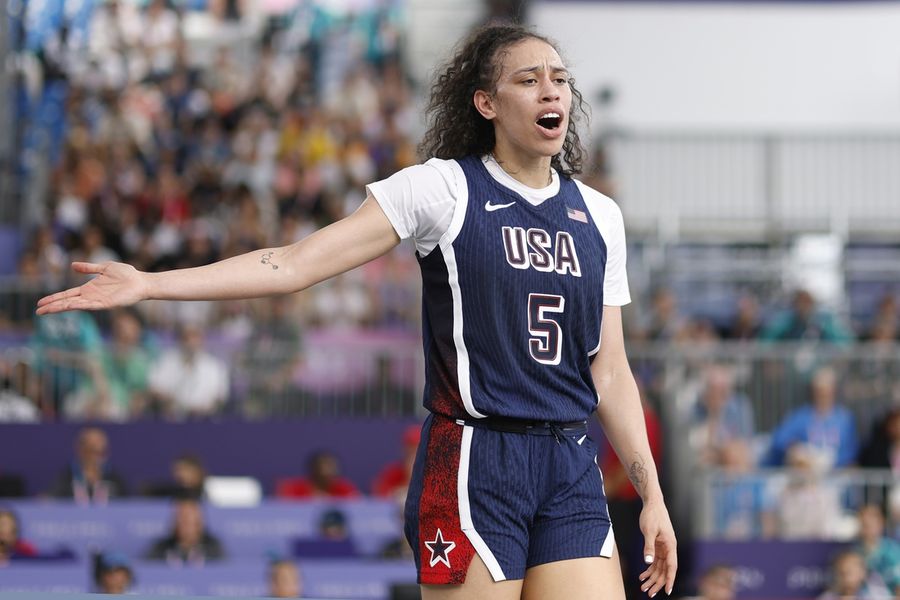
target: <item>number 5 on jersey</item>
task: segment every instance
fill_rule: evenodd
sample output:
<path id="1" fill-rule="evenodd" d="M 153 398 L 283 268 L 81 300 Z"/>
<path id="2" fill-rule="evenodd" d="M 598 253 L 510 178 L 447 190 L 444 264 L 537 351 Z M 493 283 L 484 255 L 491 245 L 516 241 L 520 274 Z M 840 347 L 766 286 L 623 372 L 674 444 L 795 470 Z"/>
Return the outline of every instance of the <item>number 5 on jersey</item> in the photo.
<path id="1" fill-rule="evenodd" d="M 547 313 L 563 313 L 565 305 L 565 298 L 559 295 L 550 294 L 530 293 L 528 300 L 528 327 L 531 337 L 529 341 L 529 350 L 533 359 L 542 364 L 551 365 L 558 365 L 561 359 L 562 337 L 562 331 L 559 322 Z"/>

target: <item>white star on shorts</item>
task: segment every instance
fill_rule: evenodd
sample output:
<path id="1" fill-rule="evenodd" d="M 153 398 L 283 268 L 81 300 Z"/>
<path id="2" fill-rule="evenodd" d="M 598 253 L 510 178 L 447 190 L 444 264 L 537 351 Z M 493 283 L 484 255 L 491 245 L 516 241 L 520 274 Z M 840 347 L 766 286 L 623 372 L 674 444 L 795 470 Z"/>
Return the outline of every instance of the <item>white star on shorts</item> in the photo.
<path id="1" fill-rule="evenodd" d="M 452 541 L 445 541 L 439 527 L 436 533 L 435 539 L 431 541 L 424 541 L 431 553 L 430 566 L 433 567 L 439 562 L 443 563 L 450 569 L 450 564 L 448 556 L 449 552 L 455 548 L 456 543 Z"/>

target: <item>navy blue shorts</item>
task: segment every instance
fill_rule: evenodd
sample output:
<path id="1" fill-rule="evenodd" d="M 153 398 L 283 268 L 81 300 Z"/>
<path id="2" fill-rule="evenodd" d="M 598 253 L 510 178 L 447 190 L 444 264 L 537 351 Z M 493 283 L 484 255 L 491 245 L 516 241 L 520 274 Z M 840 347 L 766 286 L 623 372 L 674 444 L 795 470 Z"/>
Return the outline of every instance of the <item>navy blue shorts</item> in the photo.
<path id="1" fill-rule="evenodd" d="M 585 425 L 558 428 L 537 427 L 523 433 L 496 430 L 477 423 L 465 422 L 431 414 L 424 424 L 405 507 L 405 533 L 415 555 L 419 584 L 463 584 L 470 562 L 477 551 L 495 581 L 523 579 L 527 568 L 551 562 L 584 557 L 612 556 L 614 542 L 600 471 L 596 463 L 596 447 L 588 437 Z"/>

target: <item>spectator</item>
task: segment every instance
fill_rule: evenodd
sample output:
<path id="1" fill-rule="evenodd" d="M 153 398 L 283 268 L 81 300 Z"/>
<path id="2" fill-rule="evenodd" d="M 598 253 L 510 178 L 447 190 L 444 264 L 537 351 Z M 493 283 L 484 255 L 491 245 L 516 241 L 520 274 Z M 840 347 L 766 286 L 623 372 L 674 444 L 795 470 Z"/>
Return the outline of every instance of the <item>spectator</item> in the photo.
<path id="1" fill-rule="evenodd" d="M 810 450 L 820 453 L 828 468 L 849 466 L 856 458 L 858 447 L 855 422 L 853 416 L 847 408 L 835 404 L 837 380 L 834 370 L 828 367 L 821 367 L 814 374 L 810 385 L 811 403 L 789 413 L 773 432 L 770 448 L 764 464 L 772 466 L 784 465 L 787 449 L 798 443 L 806 444 Z"/>
<path id="2" fill-rule="evenodd" d="M 737 439 L 750 440 L 755 433 L 753 412 L 750 402 L 743 394 L 735 392 L 732 370 L 726 365 L 712 364 L 705 371 L 705 383 L 698 402 L 695 406 L 689 437 L 691 446 L 700 464 L 710 465 L 715 459 L 715 455 L 724 443 Z"/>
<path id="3" fill-rule="evenodd" d="M 71 498 L 78 504 L 106 505 L 110 499 L 126 495 L 127 489 L 124 481 L 109 465 L 109 444 L 107 436 L 103 430 L 95 427 L 85 427 L 79 431 L 76 440 L 74 461 L 63 472 L 52 489 L 50 494 L 58 498 Z"/>
<path id="4" fill-rule="evenodd" d="M 681 335 L 683 330 L 688 324 L 684 316 L 680 313 L 675 293 L 667 287 L 660 287 L 653 291 L 649 316 L 643 326 L 639 327 L 639 338 L 651 341 L 670 341 Z"/>
<path id="5" fill-rule="evenodd" d="M 778 534 L 784 540 L 802 540 L 817 539 L 830 540 L 842 537 L 843 514 L 840 499 L 840 491 L 821 476 L 830 467 L 822 454 L 801 443 L 796 443 L 787 450 L 787 483 L 778 495 L 777 510 Z"/>
<path id="6" fill-rule="evenodd" d="M 66 416 L 73 417 L 120 421 L 140 415 L 147 403 L 150 354 L 143 344 L 143 326 L 137 312 L 131 309 L 119 309 L 112 314 L 112 339 L 102 352 L 99 362 L 92 363 L 88 371 L 92 376 L 90 381 L 80 389 L 78 394 L 67 402 Z"/>
<path id="7" fill-rule="evenodd" d="M 0 568 L 8 564 L 9 561 L 24 558 L 31 558 L 37 556 L 37 550 L 32 544 L 20 537 L 20 529 L 17 515 L 10 509 L 0 508 Z"/>
<path id="8" fill-rule="evenodd" d="M 247 391 L 242 403 L 242 412 L 246 417 L 259 418 L 271 413 L 273 409 L 286 407 L 298 395 L 294 387 L 293 379 L 301 361 L 302 340 L 300 330 L 290 312 L 292 305 L 290 296 L 267 299 L 258 304 L 264 308 L 245 346 L 246 350 L 243 362 L 246 366 L 249 379 Z"/>
<path id="9" fill-rule="evenodd" d="M 112 250 L 105 245 L 105 236 L 102 230 L 96 225 L 91 224 L 87 226 L 82 234 L 81 246 L 72 253 L 72 260 L 76 261 L 100 263 L 108 261 L 118 261 L 122 259 Z"/>
<path id="10" fill-rule="evenodd" d="M 718 450 L 716 464 L 720 470 L 712 488 L 713 504 L 713 533 L 716 538 L 734 540 L 765 539 L 772 538 L 777 530 L 771 493 L 768 489 L 767 478 L 751 472 L 754 467 L 752 452 L 746 440 L 738 438 L 724 442 Z"/>
<path id="11" fill-rule="evenodd" d="M 894 477 L 895 482 L 900 476 L 900 408 L 893 408 L 883 417 L 874 424 L 871 434 L 859 455 L 859 465 L 865 468 L 890 470 Z M 890 483 L 886 486 L 880 486 L 879 495 L 887 499 L 890 489 Z"/>
<path id="12" fill-rule="evenodd" d="M 220 413 L 228 396 L 229 387 L 228 370 L 224 362 L 203 349 L 203 333 L 200 327 L 193 324 L 185 323 L 180 327 L 178 347 L 166 351 L 152 368 L 149 375 L 150 389 L 160 413 L 171 418 L 179 419 L 212 417 Z"/>
<path id="13" fill-rule="evenodd" d="M 736 597 L 736 574 L 734 568 L 724 565 L 715 565 L 710 567 L 700 575 L 698 583 L 698 596 L 689 600 L 734 600 Z"/>
<path id="14" fill-rule="evenodd" d="M 900 364 L 896 357 L 896 342 L 893 324 L 881 322 L 876 324 L 870 332 L 868 348 L 863 352 L 849 358 L 847 368 L 847 382 L 845 388 L 846 401 L 859 405 L 870 405 L 881 406 L 900 405 Z"/>
<path id="15" fill-rule="evenodd" d="M 819 596 L 819 600 L 840 600 L 849 599 L 862 600 L 885 599 L 891 598 L 891 594 L 876 575 L 868 575 L 863 557 L 855 551 L 848 550 L 839 553 L 833 562 L 831 571 L 832 583 L 826 592 Z"/>
<path id="16" fill-rule="evenodd" d="M 759 313 L 759 301 L 753 294 L 743 294 L 737 299 L 736 312 L 733 318 L 727 326 L 721 329 L 720 335 L 723 339 L 735 341 L 742 341 L 755 340 L 759 337 L 761 329 L 761 323 Z"/>
<path id="17" fill-rule="evenodd" d="M 55 281 L 65 275 L 69 261 L 66 253 L 56 241 L 52 229 L 46 225 L 41 225 L 35 233 L 30 247 L 36 259 L 38 268 L 38 275 L 45 280 Z"/>
<path id="18" fill-rule="evenodd" d="M 338 509 L 329 509 L 320 515 L 316 537 L 312 539 L 306 538 L 298 538 L 293 541 L 293 552 L 295 557 L 338 558 L 348 558 L 358 556 L 357 549 L 348 529 L 346 516 Z"/>
<path id="19" fill-rule="evenodd" d="M 200 499 L 204 498 L 204 486 L 207 474 L 204 466 L 199 457 L 191 454 L 183 454 L 175 459 L 171 465 L 171 481 L 151 486 L 146 493 L 151 496 L 175 498 L 182 498 L 186 497 Z"/>
<path id="20" fill-rule="evenodd" d="M 341 541 L 349 538 L 349 532 L 347 527 L 346 516 L 339 510 L 335 509 L 331 509 L 324 512 L 319 521 L 319 536 L 325 540 Z"/>
<path id="21" fill-rule="evenodd" d="M 28 380 L 29 374 L 28 365 L 23 361 L 13 361 L 0 357 L 0 423 L 31 423 L 40 421 L 40 411 L 35 402 L 27 396 Z"/>
<path id="22" fill-rule="evenodd" d="M 817 308 L 815 299 L 811 293 L 805 290 L 799 290 L 794 294 L 790 308 L 777 314 L 765 327 L 762 334 L 762 339 L 773 341 L 814 341 L 818 340 L 839 343 L 845 343 L 853 340 L 853 334 L 848 330 L 844 326 L 835 315 L 823 309 Z"/>
<path id="23" fill-rule="evenodd" d="M 175 500 L 173 504 L 173 520 L 170 533 L 154 542 L 144 557 L 149 560 L 162 560 L 173 566 L 182 565 L 190 565 L 199 566 L 208 561 L 222 560 L 226 557 L 224 549 L 218 538 L 207 530 L 201 504 L 196 498 L 182 497 Z"/>
<path id="24" fill-rule="evenodd" d="M 350 498 L 360 496 L 359 492 L 355 485 L 347 479 L 340 476 L 340 465 L 336 456 L 328 451 L 320 451 L 311 455 L 308 461 L 308 477 L 303 477 L 282 479 L 276 485 L 276 496 L 282 498 L 306 499 L 316 497 Z"/>
<path id="25" fill-rule="evenodd" d="M 105 552 L 94 556 L 94 582 L 98 594 L 128 594 L 134 582 L 134 574 L 128 559 L 124 554 L 117 552 Z"/>
<path id="26" fill-rule="evenodd" d="M 302 595 L 302 578 L 298 567 L 296 563 L 290 560 L 284 559 L 279 559 L 270 563 L 268 571 L 269 593 L 269 597 L 278 598 L 300 598 Z"/>
<path id="27" fill-rule="evenodd" d="M 900 335 L 900 308 L 899 310 L 896 296 L 891 293 L 887 293 L 879 301 L 875 313 L 870 320 L 862 337 L 866 340 L 872 340 L 878 337 L 887 337 L 888 339 L 897 340 Z"/>
<path id="28" fill-rule="evenodd" d="M 74 312 L 40 316 L 35 319 L 35 330 L 31 340 L 31 347 L 34 354 L 34 371 L 41 384 L 39 401 L 48 415 L 52 416 L 61 412 L 63 401 L 68 395 L 83 385 L 85 380 L 84 367 L 89 361 L 98 359 L 102 350 L 102 342 L 99 330 L 93 317 L 87 311 Z"/>
<path id="29" fill-rule="evenodd" d="M 315 323 L 328 325 L 337 328 L 350 329 L 362 326 L 370 323 L 373 317 L 373 308 L 375 304 L 372 297 L 372 292 L 363 286 L 363 282 L 352 274 L 341 274 L 319 286 L 313 291 L 314 295 L 313 305 L 314 311 L 313 319 Z"/>
<path id="30" fill-rule="evenodd" d="M 900 597 L 900 542 L 885 536 L 885 518 L 882 509 L 876 505 L 867 505 L 862 507 L 858 513 L 859 525 L 859 537 L 855 548 L 865 560 L 867 568 L 878 575 L 886 585 L 896 596 Z"/>
<path id="31" fill-rule="evenodd" d="M 888 495 L 887 506 L 887 510 L 888 522 L 887 527 L 888 535 L 896 539 L 900 540 L 900 484 L 895 484 Z"/>
<path id="32" fill-rule="evenodd" d="M 374 496 L 382 498 L 393 498 L 402 504 L 405 500 L 410 479 L 421 435 L 421 425 L 411 425 L 403 432 L 403 458 L 399 461 L 391 463 L 382 469 L 373 483 L 372 490 Z"/>

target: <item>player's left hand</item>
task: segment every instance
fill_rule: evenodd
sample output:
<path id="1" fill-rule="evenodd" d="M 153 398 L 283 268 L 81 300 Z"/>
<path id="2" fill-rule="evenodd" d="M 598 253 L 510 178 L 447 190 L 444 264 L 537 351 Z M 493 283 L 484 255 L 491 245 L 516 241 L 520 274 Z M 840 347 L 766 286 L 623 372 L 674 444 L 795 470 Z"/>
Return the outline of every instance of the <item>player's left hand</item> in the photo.
<path id="1" fill-rule="evenodd" d="M 639 577 L 641 584 L 641 590 L 646 592 L 652 599 L 661 589 L 665 589 L 667 595 L 671 595 L 677 569 L 677 561 L 676 540 L 673 528 L 664 502 L 660 499 L 645 502 L 640 517 L 640 527 L 645 539 L 644 552 L 645 561 L 649 566 Z"/>

